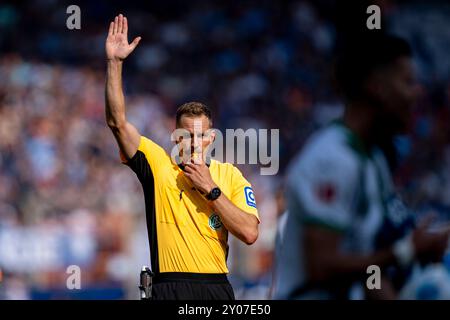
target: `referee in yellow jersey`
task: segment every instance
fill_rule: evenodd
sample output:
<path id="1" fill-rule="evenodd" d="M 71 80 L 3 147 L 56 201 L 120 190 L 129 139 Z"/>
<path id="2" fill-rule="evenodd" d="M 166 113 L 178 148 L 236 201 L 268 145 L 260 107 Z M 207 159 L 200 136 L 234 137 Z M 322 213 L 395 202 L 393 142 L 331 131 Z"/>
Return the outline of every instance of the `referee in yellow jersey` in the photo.
<path id="1" fill-rule="evenodd" d="M 238 169 L 231 164 L 205 159 L 202 152 L 213 142 L 214 134 L 205 134 L 212 124 L 210 111 L 205 105 L 195 102 L 187 103 L 178 108 L 175 121 L 177 128 L 187 130 L 190 134 L 188 141 L 192 152 L 198 151 L 203 156 L 197 161 L 176 161 L 152 140 L 140 135 L 136 128 L 126 120 L 124 95 L 122 88 L 122 69 L 123 61 L 136 47 L 140 40 L 140 36 L 129 44 L 127 37 L 128 24 L 126 18 L 119 14 L 111 24 L 106 42 L 107 69 L 106 86 L 106 120 L 118 143 L 123 162 L 135 172 L 143 187 L 146 209 L 146 214 L 151 256 L 151 266 L 154 273 L 152 292 L 152 299 L 213 299 L 230 300 L 234 299 L 234 294 L 226 275 L 228 271 L 226 261 L 228 250 L 227 240 L 229 231 L 239 239 L 248 244 L 254 243 L 258 236 L 259 219 L 251 186 Z M 193 135 L 198 131 L 195 124 L 202 124 L 199 136 Z M 181 151 L 179 156 L 184 159 L 183 155 Z"/>

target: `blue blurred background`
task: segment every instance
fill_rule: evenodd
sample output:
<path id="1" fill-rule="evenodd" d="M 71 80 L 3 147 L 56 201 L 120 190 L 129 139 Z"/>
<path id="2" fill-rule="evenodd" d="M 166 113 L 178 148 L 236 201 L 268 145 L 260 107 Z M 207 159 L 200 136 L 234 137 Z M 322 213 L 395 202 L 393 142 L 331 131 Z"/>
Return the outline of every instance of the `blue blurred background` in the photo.
<path id="1" fill-rule="evenodd" d="M 336 1 L 198 1 L 71 1 L 39 0 L 34 1 L 1 1 L 0 9 L 0 299 L 138 299 L 138 276 L 141 266 L 149 264 L 148 243 L 145 226 L 144 203 L 141 187 L 134 174 L 120 163 L 117 147 L 104 119 L 104 43 L 109 22 L 118 12 L 128 16 L 130 37 L 143 36 L 140 45 L 125 63 L 124 80 L 129 120 L 144 134 L 169 149 L 176 107 L 189 100 L 200 100 L 213 108 L 215 128 L 280 128 L 280 172 L 275 176 L 261 176 L 258 165 L 239 166 L 253 185 L 262 222 L 259 240 L 249 248 L 230 237 L 229 265 L 237 299 L 266 299 L 269 293 L 277 219 L 284 210 L 283 191 L 284 168 L 312 131 L 339 116 L 342 111 L 342 102 L 334 90 L 332 67 L 336 45 L 342 31 Z M 422 95 L 415 112 L 415 124 L 408 135 L 399 139 L 397 144 L 400 164 L 395 173 L 396 183 L 403 191 L 407 203 L 418 212 L 435 211 L 443 221 L 450 218 L 450 5 L 443 1 L 374 1 L 370 3 L 380 5 L 383 17 L 382 27 L 406 38 L 412 44 L 422 87 Z M 66 7 L 75 3 L 81 8 L 81 30 L 66 29 Z M 77 264 L 81 269 L 81 290 L 68 290 L 66 267 Z M 365 28 L 365 19 L 350 28 Z"/>

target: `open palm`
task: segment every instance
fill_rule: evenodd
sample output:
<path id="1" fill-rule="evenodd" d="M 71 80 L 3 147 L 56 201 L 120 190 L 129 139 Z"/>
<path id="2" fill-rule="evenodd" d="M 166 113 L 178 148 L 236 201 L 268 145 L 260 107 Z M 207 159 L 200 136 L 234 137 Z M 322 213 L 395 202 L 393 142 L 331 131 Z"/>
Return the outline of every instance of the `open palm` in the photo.
<path id="1" fill-rule="evenodd" d="M 141 39 L 141 37 L 137 37 L 130 43 L 128 43 L 128 25 L 127 18 L 121 14 L 118 16 L 116 16 L 114 21 L 110 23 L 108 35 L 105 46 L 107 59 L 112 60 L 124 60 L 136 47 Z"/>

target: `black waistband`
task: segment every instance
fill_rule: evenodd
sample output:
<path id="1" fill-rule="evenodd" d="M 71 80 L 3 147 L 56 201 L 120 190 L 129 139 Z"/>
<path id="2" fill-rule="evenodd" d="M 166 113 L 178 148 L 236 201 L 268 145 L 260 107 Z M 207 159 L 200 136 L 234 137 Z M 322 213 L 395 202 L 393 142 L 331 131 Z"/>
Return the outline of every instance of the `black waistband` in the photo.
<path id="1" fill-rule="evenodd" d="M 171 272 L 166 272 L 162 273 L 156 273 L 152 279 L 153 283 L 170 282 L 188 282 L 213 283 L 217 284 L 224 283 L 229 283 L 228 279 L 226 274 L 220 274 L 198 273 Z"/>

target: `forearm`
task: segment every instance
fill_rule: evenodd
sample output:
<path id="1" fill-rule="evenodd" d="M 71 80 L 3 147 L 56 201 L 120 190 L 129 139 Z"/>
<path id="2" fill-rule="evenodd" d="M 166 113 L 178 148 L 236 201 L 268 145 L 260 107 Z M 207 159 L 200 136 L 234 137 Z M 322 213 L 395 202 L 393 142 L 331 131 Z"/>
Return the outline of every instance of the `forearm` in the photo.
<path id="1" fill-rule="evenodd" d="M 366 288 L 365 293 L 366 293 L 366 297 L 364 297 L 368 300 L 396 300 L 398 295 L 390 279 L 385 276 L 387 275 L 382 275 L 380 281 L 380 288 L 378 289 L 370 289 Z"/>
<path id="2" fill-rule="evenodd" d="M 256 217 L 243 211 L 238 208 L 223 194 L 217 199 L 211 203 L 213 209 L 220 217 L 222 222 L 228 231 L 235 235 L 239 239 L 247 244 L 251 244 L 255 242 L 258 236 L 258 222 Z"/>
<path id="3" fill-rule="evenodd" d="M 368 276 L 366 272 L 368 266 L 375 265 L 381 268 L 381 270 L 388 265 L 393 264 L 397 261 L 391 249 L 384 249 L 367 256 L 343 254 L 327 255 L 324 254 L 322 259 L 316 259 L 316 263 L 311 263 L 309 269 L 312 280 L 320 281 L 348 281 L 350 282 Z"/>
<path id="4" fill-rule="evenodd" d="M 126 124 L 125 107 L 125 100 L 122 87 L 122 67 L 123 63 L 122 61 L 108 60 L 107 63 L 106 88 L 105 91 L 105 106 L 106 104 L 105 112 L 107 124 L 112 128 L 118 128 Z"/>
<path id="5" fill-rule="evenodd" d="M 367 267 L 371 265 L 375 265 L 381 268 L 391 264 L 395 263 L 395 257 L 391 249 L 384 249 L 373 253 L 373 254 L 367 256 L 349 255 L 339 255 L 334 261 L 331 265 L 331 269 L 337 273 L 345 275 L 346 274 L 366 274 Z"/>
<path id="6" fill-rule="evenodd" d="M 128 43 L 128 23 L 126 17 L 120 15 L 115 17 L 114 21 L 110 23 L 108 34 L 105 45 L 105 49 L 107 65 L 105 89 L 105 115 L 107 124 L 114 135 L 123 156 L 128 159 L 134 156 L 138 148 L 140 141 L 140 135 L 137 129 L 133 125 L 126 121 L 125 106 L 125 100 L 122 85 L 122 68 L 124 59 L 134 50 L 140 41 L 140 37 L 135 38 L 131 44 Z"/>
<path id="7" fill-rule="evenodd" d="M 366 271 L 368 266 L 372 265 L 376 265 L 383 270 L 387 266 L 396 262 L 394 251 L 390 248 L 376 250 L 364 255 L 362 254 L 342 251 L 342 244 L 344 240 L 342 233 L 334 231 L 318 226 L 310 225 L 306 225 L 301 239 L 305 254 L 305 259 L 308 276 L 311 282 L 350 281 L 363 277 L 367 277 Z"/>

